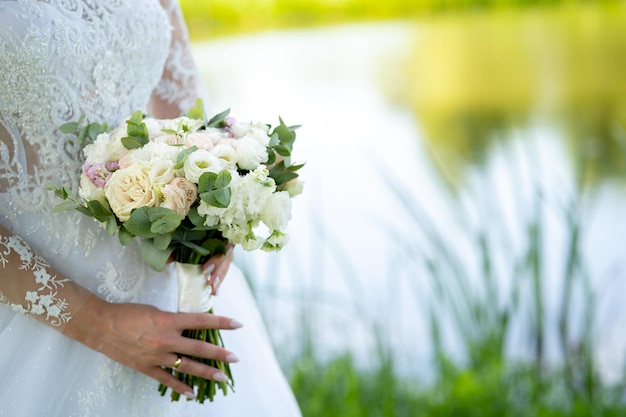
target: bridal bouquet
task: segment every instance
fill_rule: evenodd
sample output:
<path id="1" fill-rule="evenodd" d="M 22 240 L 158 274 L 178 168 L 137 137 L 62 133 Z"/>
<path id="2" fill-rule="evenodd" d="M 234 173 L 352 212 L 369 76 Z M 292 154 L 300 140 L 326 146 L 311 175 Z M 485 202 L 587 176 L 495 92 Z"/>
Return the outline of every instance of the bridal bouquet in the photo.
<path id="1" fill-rule="evenodd" d="M 207 121 L 202 104 L 200 100 L 186 115 L 173 119 L 155 119 L 137 111 L 121 125 L 111 130 L 106 125 L 94 123 L 81 127 L 81 121 L 64 124 L 60 131 L 77 134 L 84 147 L 84 162 L 77 196 L 63 187 L 51 185 L 51 189 L 64 201 L 55 207 L 53 211 L 76 210 L 101 222 L 111 235 L 117 234 L 121 245 L 128 245 L 136 238 L 140 238 L 142 258 L 155 270 L 162 271 L 169 261 L 175 261 L 179 280 L 179 312 L 212 312 L 210 301 L 211 290 L 199 268 L 211 255 L 225 253 L 227 244 L 240 245 L 246 250 L 279 251 L 287 241 L 285 230 L 291 215 L 291 197 L 303 190 L 296 171 L 303 166 L 291 164 L 291 153 L 295 138 L 295 127 L 288 127 L 279 117 L 279 124 L 275 127 L 261 123 L 240 122 L 229 116 L 228 109 Z M 230 382 L 215 382 L 169 370 L 196 390 L 196 400 L 202 403 L 207 398 L 212 401 L 218 388 L 226 394 L 233 381 L 228 363 L 192 358 L 224 371 Z M 223 346 L 218 330 L 195 330 L 185 332 L 186 336 Z M 179 400 L 179 395 L 172 391 L 171 400 Z M 158 388 L 163 396 L 167 387 L 162 385 Z"/>

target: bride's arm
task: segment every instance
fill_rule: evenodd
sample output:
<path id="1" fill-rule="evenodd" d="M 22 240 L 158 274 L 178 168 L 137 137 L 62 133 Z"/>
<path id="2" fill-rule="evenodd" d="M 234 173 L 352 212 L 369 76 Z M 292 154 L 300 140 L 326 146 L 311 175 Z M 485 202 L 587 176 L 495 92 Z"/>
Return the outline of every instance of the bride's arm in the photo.
<path id="1" fill-rule="evenodd" d="M 162 6 L 168 15 L 172 29 L 170 48 L 161 81 L 152 94 L 149 111 L 159 118 L 174 118 L 193 107 L 195 100 L 203 95 L 201 77 L 192 55 L 187 28 L 178 2 L 174 0 L 161 0 Z"/>
<path id="2" fill-rule="evenodd" d="M 42 258 L 31 250 L 26 242 L 0 224 L 0 301 L 12 308 L 60 331 L 67 336 L 117 361 L 157 380 L 183 395 L 192 396 L 193 390 L 161 367 L 173 365 L 179 354 L 233 362 L 238 359 L 228 350 L 210 344 L 181 336 L 183 329 L 234 329 L 240 327 L 239 323 L 225 317 L 206 314 L 187 314 L 163 312 L 151 306 L 139 304 L 116 304 L 106 302 L 70 279 L 61 276 Z M 216 369 L 191 360 L 183 360 L 178 369 L 182 372 L 220 381 L 226 380 L 226 376 Z"/>

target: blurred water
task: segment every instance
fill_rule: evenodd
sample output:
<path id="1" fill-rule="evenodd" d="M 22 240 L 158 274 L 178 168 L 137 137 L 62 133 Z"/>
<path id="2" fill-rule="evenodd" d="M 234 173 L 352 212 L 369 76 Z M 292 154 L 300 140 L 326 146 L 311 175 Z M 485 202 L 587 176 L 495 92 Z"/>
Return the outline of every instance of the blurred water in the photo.
<path id="1" fill-rule="evenodd" d="M 302 328 L 312 318 L 301 314 L 303 310 L 315 312 L 313 327 L 326 355 L 349 347 L 367 364 L 375 344 L 372 323 L 379 323 L 403 371 L 427 375 L 431 349 L 427 330 L 426 307 L 432 295 L 425 271 L 406 249 L 417 236 L 411 231 L 410 213 L 403 211 L 385 183 L 386 178 L 401 184 L 459 251 L 470 250 L 473 242 L 464 240 L 455 221 L 457 207 L 451 207 L 424 151 L 421 130 L 410 110 L 394 101 L 388 92 L 403 89 L 401 66 L 415 39 L 415 29 L 407 23 L 393 22 L 267 33 L 195 43 L 194 53 L 207 85 L 209 114 L 229 108 L 235 118 L 276 123 L 279 114 L 287 124 L 301 124 L 295 148 L 295 162 L 307 162 L 300 175 L 305 182 L 305 193 L 294 200 L 289 245 L 279 254 L 237 252 L 238 262 L 248 270 L 271 333 L 285 359 L 302 347 Z M 484 200 L 497 200 L 498 214 L 486 222 L 499 222 L 503 247 L 523 245 L 523 231 L 516 229 L 518 221 L 528 215 L 535 197 L 532 188 L 535 181 L 546 188 L 545 200 L 558 208 L 573 191 L 571 162 L 553 129 L 540 123 L 519 133 L 524 138 L 491 153 L 480 175 L 468 170 L 467 178 Z M 619 295 L 624 291 L 623 237 L 626 229 L 622 208 L 626 199 L 619 189 L 609 184 L 598 189 L 587 204 L 585 257 L 600 292 L 598 346 L 601 365 L 618 376 L 622 367 L 626 343 L 625 333 L 619 330 L 626 321 L 626 309 L 621 308 Z M 548 305 L 558 304 L 563 240 L 562 212 L 546 210 L 547 253 L 557 261 L 547 267 L 555 279 L 545 283 Z M 513 353 L 524 354 L 524 335 L 521 329 L 511 342 Z M 473 212 L 478 223 L 491 214 L 474 207 Z M 451 352 L 455 352 L 454 334 L 449 334 Z M 467 258 L 468 269 L 478 268 Z"/>

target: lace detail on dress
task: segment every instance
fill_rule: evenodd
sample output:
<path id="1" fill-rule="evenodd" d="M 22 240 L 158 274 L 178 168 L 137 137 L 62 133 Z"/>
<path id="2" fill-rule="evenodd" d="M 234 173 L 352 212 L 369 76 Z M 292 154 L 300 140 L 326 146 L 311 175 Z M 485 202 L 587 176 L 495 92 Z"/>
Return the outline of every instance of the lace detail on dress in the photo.
<path id="1" fill-rule="evenodd" d="M 43 259 L 32 252 L 27 244 L 20 238 L 14 235 L 9 237 L 0 236 L 0 263 L 5 270 L 9 261 L 8 257 L 13 253 L 19 256 L 19 270 L 32 271 L 36 287 L 25 293 L 22 303 L 12 302 L 7 295 L 0 292 L 0 302 L 7 304 L 15 311 L 45 320 L 50 324 L 58 327 L 68 322 L 72 318 L 67 310 L 67 304 L 65 300 L 57 296 L 57 292 L 69 279 L 59 278 L 55 275 L 51 275 L 48 269 L 50 265 Z"/>
<path id="2" fill-rule="evenodd" d="M 135 253 L 122 247 L 97 224 L 76 212 L 52 213 L 52 208 L 61 201 L 46 189 L 50 182 L 61 184 L 77 192 L 82 155 L 76 136 L 60 132 L 59 125 L 84 117 L 85 123 L 96 121 L 115 126 L 138 109 L 147 111 L 150 100 L 164 72 L 174 29 L 169 15 L 176 16 L 179 10 L 176 0 L 163 5 L 157 0 L 114 0 L 101 2 L 90 0 L 13 0 L 0 3 L 0 222 L 26 241 L 33 250 L 51 263 L 55 270 L 63 272 L 63 266 L 90 258 L 84 273 L 68 275 L 74 280 L 112 301 L 137 301 L 145 281 L 145 266 L 139 261 L 125 261 Z M 167 67 L 183 82 L 187 78 L 174 62 L 182 62 L 176 52 Z M 29 308 L 38 311 L 48 299 L 34 300 Z"/>

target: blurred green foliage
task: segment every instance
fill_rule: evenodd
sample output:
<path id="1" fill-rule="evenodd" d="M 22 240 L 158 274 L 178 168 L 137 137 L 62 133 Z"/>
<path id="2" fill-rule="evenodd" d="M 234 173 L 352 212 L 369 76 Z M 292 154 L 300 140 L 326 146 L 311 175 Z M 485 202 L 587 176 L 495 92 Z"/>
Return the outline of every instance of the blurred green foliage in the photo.
<path id="1" fill-rule="evenodd" d="M 299 28 L 346 22 L 388 19 L 402 19 L 427 16 L 450 11 L 521 7 L 537 5 L 571 4 L 584 3 L 586 0 L 383 0 L 217 0 L 179 0 L 193 39 L 197 39 L 267 30 L 286 28 Z M 615 2 L 620 0 L 595 0 L 602 3 Z"/>
<path id="2" fill-rule="evenodd" d="M 531 7 L 523 9 L 504 9 L 478 13 L 452 13 L 423 20 L 416 27 L 416 41 L 407 58 L 406 83 L 399 99 L 408 104 L 418 120 L 428 146 L 444 166 L 451 170 L 452 180 L 461 181 L 467 165 L 480 165 L 497 139 L 537 126 L 551 126 L 565 141 L 577 168 L 581 185 L 593 185 L 607 178 L 626 178 L 626 84 L 622 81 L 626 70 L 626 4 L 620 2 L 602 3 L 564 3 L 556 7 Z"/>

